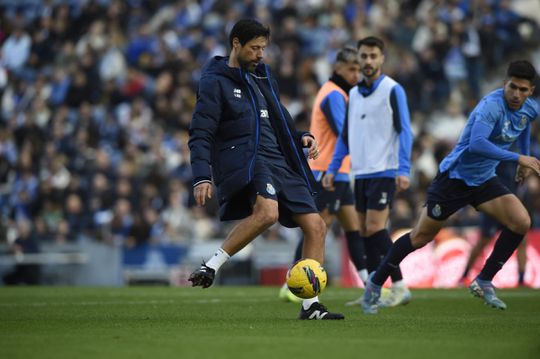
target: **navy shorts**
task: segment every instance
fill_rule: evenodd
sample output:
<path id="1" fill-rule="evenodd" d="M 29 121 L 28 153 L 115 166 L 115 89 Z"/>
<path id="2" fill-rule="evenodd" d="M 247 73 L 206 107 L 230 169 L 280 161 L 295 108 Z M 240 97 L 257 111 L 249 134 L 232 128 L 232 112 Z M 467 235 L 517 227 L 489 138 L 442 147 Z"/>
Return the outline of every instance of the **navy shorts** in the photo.
<path id="1" fill-rule="evenodd" d="M 358 212 L 365 212 L 368 210 L 376 210 L 380 211 L 392 206 L 391 205 L 396 188 L 395 179 L 393 178 L 371 178 L 367 179 L 355 179 L 355 194 L 356 208 Z"/>
<path id="2" fill-rule="evenodd" d="M 323 188 L 321 183 L 318 193 L 315 198 L 316 205 L 320 212 L 325 209 L 329 209 L 329 213 L 334 214 L 338 212 L 341 206 L 348 205 L 353 205 L 354 201 L 353 194 L 349 182 L 345 182 L 339 181 L 340 182 L 334 182 L 335 191 L 328 191 Z"/>
<path id="3" fill-rule="evenodd" d="M 255 203 L 257 195 L 278 201 L 279 219 L 280 223 L 288 227 L 297 225 L 291 222 L 292 214 L 318 213 L 314 199 L 304 179 L 285 164 L 274 164 L 265 160 L 261 160 L 257 159 L 255 163 L 254 176 L 252 181 L 251 200 L 252 204 Z"/>
<path id="4" fill-rule="evenodd" d="M 438 220 L 445 220 L 458 210 L 468 205 L 475 207 L 483 203 L 498 197 L 512 193 L 507 187 L 503 185 L 498 177 L 494 177 L 478 186 L 468 186 L 463 180 L 450 178 L 448 171 L 441 173 L 439 172 L 429 187 L 427 193 L 427 199 L 426 203 L 428 216 L 433 219 Z"/>

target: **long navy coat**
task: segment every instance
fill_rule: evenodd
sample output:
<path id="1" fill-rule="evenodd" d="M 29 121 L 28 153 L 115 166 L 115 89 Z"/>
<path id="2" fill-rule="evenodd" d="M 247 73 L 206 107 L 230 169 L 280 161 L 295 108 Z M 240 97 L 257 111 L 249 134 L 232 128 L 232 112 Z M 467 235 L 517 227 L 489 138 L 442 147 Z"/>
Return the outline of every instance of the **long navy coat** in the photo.
<path id="1" fill-rule="evenodd" d="M 253 178 L 253 170 L 259 142 L 260 121 L 258 105 L 254 90 L 246 81 L 246 76 L 251 76 L 244 69 L 228 67 L 228 57 L 214 57 L 204 68 L 198 88 L 197 102 L 190 128 L 189 146 L 191 151 L 191 162 L 195 185 L 203 181 L 213 180 L 217 188 L 220 210 L 220 219 L 225 220 L 241 219 L 251 214 L 252 209 L 244 191 Z M 261 63 L 255 71 L 257 83 L 267 102 L 273 127 L 276 133 L 281 150 L 292 169 L 304 178 L 311 193 L 315 193 L 316 185 L 302 148 L 301 138 L 309 133 L 296 131 L 291 116 L 280 101 L 276 83 L 271 74 L 269 67 Z M 292 226 L 289 220 L 285 225 Z"/>

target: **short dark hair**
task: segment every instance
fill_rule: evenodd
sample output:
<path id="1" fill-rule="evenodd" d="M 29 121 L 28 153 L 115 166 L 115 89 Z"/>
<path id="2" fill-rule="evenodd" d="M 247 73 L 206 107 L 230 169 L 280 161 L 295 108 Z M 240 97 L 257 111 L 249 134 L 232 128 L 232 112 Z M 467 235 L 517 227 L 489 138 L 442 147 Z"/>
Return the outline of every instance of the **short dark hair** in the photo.
<path id="1" fill-rule="evenodd" d="M 361 46 L 376 47 L 377 47 L 382 51 L 380 52 L 384 52 L 385 45 L 383 40 L 377 37 L 373 36 L 368 36 L 358 41 L 357 45 L 357 49 L 360 49 Z"/>
<path id="2" fill-rule="evenodd" d="M 249 41 L 258 37 L 265 37 L 267 40 L 270 36 L 270 29 L 259 22 L 253 19 L 242 19 L 237 22 L 233 27 L 229 35 L 229 43 L 232 48 L 233 39 L 236 37 L 239 41 L 243 47 Z"/>
<path id="3" fill-rule="evenodd" d="M 336 56 L 336 63 L 343 63 L 347 64 L 354 63 L 358 63 L 358 55 L 357 51 L 354 47 L 346 46 L 339 50 Z"/>
<path id="4" fill-rule="evenodd" d="M 537 76 L 536 71 L 534 67 L 529 61 L 523 60 L 517 60 L 519 61 L 514 61 L 509 64 L 507 71 L 507 78 L 514 77 L 528 80 L 533 84 Z"/>

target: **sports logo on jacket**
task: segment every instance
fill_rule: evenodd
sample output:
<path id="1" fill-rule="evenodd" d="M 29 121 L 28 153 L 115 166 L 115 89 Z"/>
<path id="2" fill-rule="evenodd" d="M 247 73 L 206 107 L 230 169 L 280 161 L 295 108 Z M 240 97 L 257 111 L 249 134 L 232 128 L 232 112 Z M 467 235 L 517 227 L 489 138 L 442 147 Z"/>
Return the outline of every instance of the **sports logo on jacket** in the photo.
<path id="1" fill-rule="evenodd" d="M 237 98 L 242 98 L 242 93 L 241 89 L 235 88 L 234 87 L 233 92 L 234 96 Z"/>
<path id="2" fill-rule="evenodd" d="M 267 182 L 266 189 L 267 193 L 269 193 L 271 195 L 275 195 L 276 193 L 275 189 L 272 184 L 268 183 Z"/>
<path id="3" fill-rule="evenodd" d="M 520 129 L 524 129 L 526 127 L 527 123 L 528 123 L 527 118 L 525 115 L 523 115 L 520 120 L 520 125 L 519 123 Z"/>

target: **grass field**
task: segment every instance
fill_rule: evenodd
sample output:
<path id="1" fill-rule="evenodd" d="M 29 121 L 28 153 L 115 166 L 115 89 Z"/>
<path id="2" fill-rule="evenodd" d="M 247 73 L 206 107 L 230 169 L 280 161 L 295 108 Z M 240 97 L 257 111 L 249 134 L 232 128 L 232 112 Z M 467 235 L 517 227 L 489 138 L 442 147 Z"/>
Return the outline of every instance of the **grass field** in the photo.
<path id="1" fill-rule="evenodd" d="M 471 296 L 464 290 L 413 290 L 413 301 L 407 306 L 383 310 L 376 316 L 364 316 L 358 308 L 344 307 L 343 302 L 359 296 L 359 289 L 328 288 L 320 299 L 332 309 L 342 311 L 346 316 L 345 321 L 297 321 L 299 305 L 281 302 L 277 298 L 277 288 L 261 287 L 217 287 L 208 289 L 153 287 L 108 288 L 43 287 L 0 288 L 0 358 L 236 358 L 325 358 L 329 359 L 360 358 L 540 358 L 540 291 L 524 289 L 499 291 L 509 308 L 506 312 L 485 307 L 480 300 Z"/>

